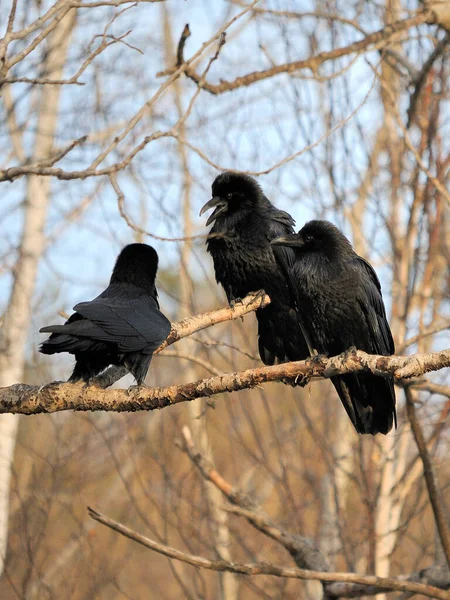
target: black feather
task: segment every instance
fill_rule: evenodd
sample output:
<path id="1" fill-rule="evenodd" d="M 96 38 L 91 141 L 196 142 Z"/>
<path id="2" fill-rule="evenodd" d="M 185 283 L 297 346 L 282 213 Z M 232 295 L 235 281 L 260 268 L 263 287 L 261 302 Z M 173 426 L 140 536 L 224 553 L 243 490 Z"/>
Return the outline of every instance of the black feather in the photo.
<path id="1" fill-rule="evenodd" d="M 282 237 L 274 242 L 295 251 L 295 260 L 288 272 L 292 288 L 296 290 L 296 297 L 299 314 L 313 348 L 319 353 L 333 356 L 341 353 L 353 346 L 372 354 L 391 355 L 395 352 L 394 343 L 386 316 L 379 280 L 370 264 L 356 254 L 347 238 L 332 224 L 326 221 L 310 221 L 296 234 Z M 396 419 L 394 384 L 392 377 L 384 378 L 367 372 L 334 377 L 332 381 L 351 420 L 359 433 L 388 433 Z"/>
<path id="2" fill-rule="evenodd" d="M 39 331 L 53 334 L 40 346 L 40 352 L 47 354 L 67 352 L 75 355 L 76 363 L 69 381 L 74 382 L 80 380 L 89 381 L 110 365 L 125 365 L 140 385 L 144 379 L 150 364 L 153 352 L 166 338 L 170 331 L 170 322 L 159 310 L 158 297 L 155 282 L 158 264 L 158 255 L 153 248 L 145 244 L 132 244 L 125 247 L 118 257 L 108 287 L 94 300 L 77 304 L 74 308 L 75 312 L 64 324 L 44 327 Z"/>
<path id="3" fill-rule="evenodd" d="M 297 321 L 294 298 L 283 270 L 294 263 L 294 253 L 290 248 L 274 247 L 269 244 L 272 239 L 293 232 L 294 221 L 290 215 L 272 205 L 254 178 L 239 173 L 225 172 L 216 178 L 212 186 L 213 200 L 206 204 L 201 212 L 216 208 L 208 221 L 214 223 L 211 229 L 211 236 L 207 241 L 207 249 L 213 258 L 216 280 L 223 286 L 230 304 L 252 292 L 263 290 L 271 297 L 271 304 L 265 308 L 257 310 L 259 351 L 262 361 L 266 364 L 304 359 L 310 354 Z"/>

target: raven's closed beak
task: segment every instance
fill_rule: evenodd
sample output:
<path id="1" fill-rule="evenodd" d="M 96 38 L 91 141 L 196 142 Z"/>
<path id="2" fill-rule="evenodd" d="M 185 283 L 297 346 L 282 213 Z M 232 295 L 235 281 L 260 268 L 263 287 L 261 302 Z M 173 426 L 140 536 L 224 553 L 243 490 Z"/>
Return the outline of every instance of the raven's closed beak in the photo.
<path id="1" fill-rule="evenodd" d="M 304 245 L 303 239 L 296 234 L 288 235 L 272 239 L 270 242 L 271 245 L 285 246 L 296 247 L 300 247 Z"/>
<path id="2" fill-rule="evenodd" d="M 225 200 L 218 196 L 215 196 L 206 203 L 202 208 L 198 216 L 200 216 L 212 208 L 216 207 L 215 208 L 214 212 L 211 214 L 206 223 L 206 226 L 210 225 L 214 221 L 222 214 L 228 209 L 228 204 Z"/>

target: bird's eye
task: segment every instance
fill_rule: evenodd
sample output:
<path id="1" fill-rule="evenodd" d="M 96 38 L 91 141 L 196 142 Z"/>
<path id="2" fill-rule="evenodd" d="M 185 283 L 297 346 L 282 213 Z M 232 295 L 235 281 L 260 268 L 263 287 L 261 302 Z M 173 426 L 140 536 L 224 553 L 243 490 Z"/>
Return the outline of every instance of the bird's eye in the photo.
<path id="1" fill-rule="evenodd" d="M 304 239 L 306 243 L 310 243 L 313 239 L 313 236 L 311 235 L 306 235 Z"/>
<path id="2" fill-rule="evenodd" d="M 233 196 L 233 193 L 229 192 L 231 193 L 227 193 L 226 196 L 226 197 L 229 201 Z"/>

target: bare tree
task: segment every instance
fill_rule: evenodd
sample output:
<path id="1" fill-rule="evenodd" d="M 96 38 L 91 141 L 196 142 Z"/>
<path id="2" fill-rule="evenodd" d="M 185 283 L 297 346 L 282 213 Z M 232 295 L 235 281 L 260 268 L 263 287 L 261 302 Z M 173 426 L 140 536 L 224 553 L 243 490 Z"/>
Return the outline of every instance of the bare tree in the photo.
<path id="1" fill-rule="evenodd" d="M 341 6 L 322 0 L 300 9 L 290 3 L 263 2 L 181 5 L 140 0 L 13 1 L 0 4 L 6 17 L 0 47 L 1 111 L 5 126 L 0 141 L 4 234 L 0 247 L 2 322 L 0 358 L 0 405 L 1 419 L 0 511 L 1 595 L 6 598 L 218 598 L 299 598 L 329 598 L 387 595 L 449 598 L 450 542 L 445 494 L 450 483 L 448 426 L 449 306 L 450 147 L 448 143 L 449 35 L 448 2 L 407 3 L 397 0 Z M 333 220 L 350 235 L 357 251 L 372 262 L 381 278 L 398 355 L 387 358 L 356 352 L 264 368 L 256 356 L 254 311 L 270 298 L 249 298 L 233 309 L 225 308 L 204 249 L 205 231 L 196 215 L 219 168 L 238 169 L 260 177 L 270 199 L 294 215 L 299 225 L 313 215 Z M 159 286 L 163 309 L 174 320 L 171 334 L 152 361 L 151 388 L 129 389 L 49 383 L 66 375 L 67 362 L 47 362 L 36 353 L 37 329 L 56 313 L 67 314 L 75 302 L 95 295 L 118 249 L 131 238 L 155 244 L 161 259 Z M 385 437 L 357 438 L 327 381 L 333 374 L 365 371 L 396 377 L 399 429 Z M 125 373 L 113 368 L 98 380 L 106 387 Z M 12 414 L 35 414 L 19 422 Z"/>

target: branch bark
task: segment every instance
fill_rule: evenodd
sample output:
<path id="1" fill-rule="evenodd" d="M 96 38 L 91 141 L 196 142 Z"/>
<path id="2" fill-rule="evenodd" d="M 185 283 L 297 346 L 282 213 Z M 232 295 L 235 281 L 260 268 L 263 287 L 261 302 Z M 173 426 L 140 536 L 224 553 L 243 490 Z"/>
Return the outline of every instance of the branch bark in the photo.
<path id="1" fill-rule="evenodd" d="M 312 379 L 329 378 L 338 375 L 366 371 L 385 377 L 391 375 L 397 378 L 412 377 L 450 366 L 450 349 L 432 353 L 407 356 L 386 356 L 370 355 L 358 350 L 348 351 L 336 357 L 328 358 L 320 356 L 307 360 L 225 374 L 221 376 L 203 379 L 190 383 L 158 388 L 134 387 L 127 390 L 119 389 L 105 390 L 95 386 L 86 386 L 81 383 L 73 384 L 56 382 L 42 387 L 19 384 L 0 388 L 0 413 L 28 414 L 51 413 L 66 410 L 89 411 L 111 411 L 115 412 L 162 409 L 168 406 L 204 397 L 251 388 L 270 381 L 279 381 L 293 385 L 304 385 Z"/>

